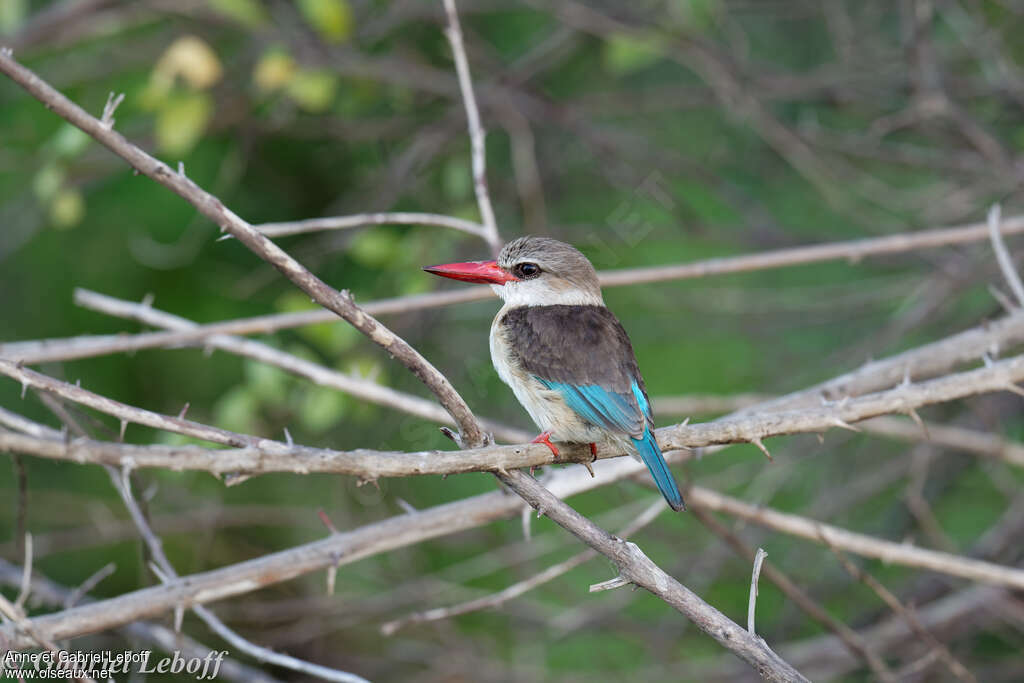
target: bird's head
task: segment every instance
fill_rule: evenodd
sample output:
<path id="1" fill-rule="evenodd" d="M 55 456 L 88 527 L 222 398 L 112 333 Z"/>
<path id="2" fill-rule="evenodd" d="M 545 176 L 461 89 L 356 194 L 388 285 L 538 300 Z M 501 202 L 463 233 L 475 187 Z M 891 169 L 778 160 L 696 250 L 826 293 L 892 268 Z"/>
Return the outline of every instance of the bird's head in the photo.
<path id="1" fill-rule="evenodd" d="M 497 260 L 455 263 L 424 267 L 425 271 L 441 276 L 462 281 L 491 284 L 495 292 L 508 304 L 514 306 L 577 305 L 604 305 L 595 269 L 586 257 L 571 245 L 547 237 L 525 236 L 511 241 L 502 249 Z"/>

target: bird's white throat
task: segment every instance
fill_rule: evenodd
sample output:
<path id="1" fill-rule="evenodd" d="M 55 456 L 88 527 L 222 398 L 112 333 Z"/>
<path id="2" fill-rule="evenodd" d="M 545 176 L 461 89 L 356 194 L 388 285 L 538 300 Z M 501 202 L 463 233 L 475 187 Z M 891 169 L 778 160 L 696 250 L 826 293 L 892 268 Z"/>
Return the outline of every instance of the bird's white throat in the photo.
<path id="1" fill-rule="evenodd" d="M 500 285 L 490 285 L 496 294 L 504 301 L 507 308 L 527 306 L 574 305 L 589 306 L 603 306 L 604 302 L 600 292 L 595 293 L 589 292 L 577 287 L 565 286 L 552 286 L 542 277 L 534 280 L 513 281 Z"/>

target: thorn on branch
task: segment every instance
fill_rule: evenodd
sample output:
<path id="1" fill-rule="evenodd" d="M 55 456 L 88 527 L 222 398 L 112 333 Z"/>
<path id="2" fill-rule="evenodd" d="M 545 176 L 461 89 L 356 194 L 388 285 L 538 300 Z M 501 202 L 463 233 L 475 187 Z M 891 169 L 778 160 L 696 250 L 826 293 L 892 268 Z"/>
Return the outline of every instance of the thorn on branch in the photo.
<path id="1" fill-rule="evenodd" d="M 930 436 L 926 425 L 915 409 L 911 408 L 906 412 L 921 430 L 926 441 L 930 441 Z"/>
<path id="2" fill-rule="evenodd" d="M 838 417 L 834 417 L 832 421 L 833 425 L 840 428 L 855 432 L 861 432 L 861 429 L 853 425 Z M 819 437 L 823 440 L 823 436 L 819 434 Z"/>
<path id="3" fill-rule="evenodd" d="M 178 415 L 178 419 L 185 419 L 186 414 L 190 407 L 190 403 L 186 402 L 183 406 Z"/>
<path id="4" fill-rule="evenodd" d="M 396 497 L 395 499 L 400 508 L 407 514 L 414 514 L 418 512 L 417 508 L 407 501 L 401 498 Z"/>
<path id="5" fill-rule="evenodd" d="M 101 124 L 109 130 L 113 128 L 115 122 L 114 115 L 115 111 L 125 98 L 125 93 L 117 94 L 110 92 L 101 117 Z"/>
<path id="6" fill-rule="evenodd" d="M 591 478 L 594 478 L 595 476 L 591 461 L 586 461 L 579 463 L 584 466 L 587 470 Z"/>
<path id="7" fill-rule="evenodd" d="M 443 426 L 439 428 L 441 432 L 444 436 L 448 438 L 456 444 L 459 448 L 463 448 L 462 440 L 460 435 L 453 430 L 446 426 Z"/>
<path id="8" fill-rule="evenodd" d="M 616 589 L 630 584 L 631 582 L 620 575 L 609 580 L 590 585 L 588 591 L 592 593 Z"/>
<path id="9" fill-rule="evenodd" d="M 768 459 L 770 461 L 774 462 L 774 459 L 766 447 L 763 443 L 760 437 L 756 437 L 749 442 L 758 448 Z"/>
<path id="10" fill-rule="evenodd" d="M 321 521 L 324 525 L 331 533 L 332 535 L 340 533 L 339 532 L 325 511 L 321 508 L 322 509 L 318 509 L 317 513 Z"/>

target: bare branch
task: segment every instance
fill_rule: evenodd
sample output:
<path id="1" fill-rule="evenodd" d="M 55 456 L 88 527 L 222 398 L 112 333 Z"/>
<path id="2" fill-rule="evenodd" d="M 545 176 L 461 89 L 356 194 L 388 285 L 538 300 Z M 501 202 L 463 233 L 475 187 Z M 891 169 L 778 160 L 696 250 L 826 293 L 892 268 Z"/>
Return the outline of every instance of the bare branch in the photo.
<path id="1" fill-rule="evenodd" d="M 1001 211 L 999 204 L 993 204 L 988 213 L 988 224 L 990 239 L 1000 268 L 1010 288 L 1017 300 L 1017 305 L 1024 308 L 1024 285 L 1002 238 Z"/>
<path id="2" fill-rule="evenodd" d="M 764 679 L 774 681 L 806 681 L 804 677 L 772 651 L 763 640 L 748 633 L 657 566 L 634 544 L 611 535 L 566 505 L 527 474 L 517 471 L 498 473 L 499 479 L 537 510 L 550 518 L 582 541 L 613 561 L 623 579 L 646 589 L 682 613 L 704 632 L 753 666 Z"/>
<path id="3" fill-rule="evenodd" d="M 235 237 L 257 255 L 272 265 L 320 304 L 336 313 L 409 368 L 438 398 L 455 420 L 467 441 L 473 443 L 481 442 L 485 437 L 469 408 L 444 376 L 408 344 L 356 305 L 349 294 L 332 289 L 250 225 L 227 208 L 220 200 L 201 188 L 183 174 L 174 172 L 165 164 L 146 153 L 78 106 L 7 54 L 0 54 L 0 70 L 53 111 L 94 138 L 148 177 L 178 194 L 221 228 Z"/>
<path id="4" fill-rule="evenodd" d="M 869 255 L 901 252 L 974 242 L 989 238 L 987 224 L 972 224 L 950 228 L 942 228 L 869 239 L 764 252 L 736 257 L 729 257 L 673 266 L 657 266 L 600 273 L 599 277 L 604 287 L 675 280 L 843 259 L 856 260 Z M 0 356 L 27 364 L 87 357 L 147 348 L 166 347 L 195 343 L 217 334 L 265 334 L 281 329 L 337 321 L 336 315 L 330 311 L 318 309 L 304 312 L 266 315 L 198 326 L 176 333 L 146 333 L 135 335 L 84 336 L 69 339 L 32 342 L 11 342 L 0 344 Z M 494 295 L 487 286 L 458 289 L 369 302 L 362 308 L 371 315 L 385 315 L 486 299 Z M 1024 215 L 1002 221 L 1001 231 L 1007 234 L 1024 232 Z M 78 288 L 75 299 L 86 305 L 91 296 L 101 296 Z M 1020 341 L 1019 335 L 1007 341 Z"/>
<path id="5" fill-rule="evenodd" d="M 346 374 L 277 349 L 261 342 L 218 334 L 204 340 L 205 345 L 269 364 L 323 386 L 331 387 L 362 399 L 429 420 L 454 425 L 455 421 L 449 413 L 432 401 L 398 391 L 370 380 Z M 79 303 L 112 315 L 131 318 L 145 323 L 173 329 L 190 330 L 197 328 L 196 323 L 161 311 L 149 305 L 129 302 L 79 289 L 76 295 Z M 530 435 L 489 420 L 483 420 L 485 428 L 499 438 L 509 441 L 526 441 Z"/>
<path id="6" fill-rule="evenodd" d="M 159 467 L 207 471 L 215 473 L 322 472 L 348 474 L 371 480 L 382 477 L 508 470 L 542 465 L 589 462 L 594 458 L 586 446 L 566 444 L 556 458 L 544 445 L 487 446 L 459 451 L 384 452 L 371 450 L 337 451 L 292 445 L 263 439 L 241 448 L 213 450 L 190 446 L 138 446 L 80 439 L 67 443 L 63 439 L 26 436 L 0 431 L 0 451 L 12 451 L 48 458 L 118 465 L 129 462 L 135 467 Z M 656 436 L 663 452 L 734 443 L 755 442 L 773 436 L 801 433 L 817 433 L 886 413 L 900 413 L 929 404 L 950 401 L 981 393 L 1002 390 L 1024 379 L 1024 355 L 918 384 L 901 384 L 893 389 L 821 407 L 775 413 L 756 413 L 696 424 L 685 423 L 656 430 Z M 599 459 L 620 458 L 626 452 L 606 447 L 598 452 Z M 173 426 L 175 418 L 153 414 L 150 420 L 162 420 Z"/>
<path id="7" fill-rule="evenodd" d="M 704 509 L 721 512 L 771 529 L 817 542 L 826 537 L 829 544 L 857 555 L 879 559 L 887 563 L 916 567 L 984 583 L 1024 589 L 1024 570 L 901 543 L 897 543 L 853 532 L 800 516 L 750 504 L 705 488 L 693 487 L 687 492 L 687 502 Z"/>
<path id="8" fill-rule="evenodd" d="M 756 635 L 755 626 L 755 620 L 756 604 L 758 593 L 758 582 L 762 568 L 762 566 L 767 554 L 762 548 L 758 548 L 755 554 L 753 565 L 748 602 L 747 629 L 752 636 Z"/>
<path id="9" fill-rule="evenodd" d="M 329 230 L 349 229 L 371 225 L 401 224 L 406 225 L 425 225 L 452 228 L 488 240 L 485 226 L 452 216 L 428 213 L 404 212 L 390 212 L 388 213 L 370 213 L 293 221 L 257 224 L 252 226 L 266 236 L 272 238 Z"/>
<path id="10" fill-rule="evenodd" d="M 117 628 L 129 641 L 148 643 L 167 652 L 178 650 L 186 657 L 198 659 L 202 659 L 210 655 L 212 650 L 182 634 L 177 634 L 163 626 L 142 621 L 137 621 Z M 33 579 L 33 600 L 56 607 L 93 601 L 91 599 L 76 595 L 77 591 L 57 584 L 37 574 Z M 247 683 L 278 683 L 276 679 L 259 670 L 231 660 L 225 660 L 220 670 L 220 675 L 226 679 Z M 22 573 L 21 568 L 0 559 L 0 584 L 15 585 Z M 88 580 L 81 585 L 86 586 Z"/>
<path id="11" fill-rule="evenodd" d="M 460 89 L 466 112 L 472 149 L 472 165 L 474 188 L 484 229 L 484 237 L 496 258 L 502 244 L 489 194 L 486 173 L 486 157 L 485 134 L 482 126 L 473 88 L 469 65 L 465 50 L 461 28 L 454 0 L 443 0 L 448 24 L 445 34 L 452 48 Z"/>
<path id="12" fill-rule="evenodd" d="M 233 446 L 272 446 L 269 440 L 229 431 L 184 419 L 164 415 L 118 402 L 65 382 L 41 374 L 0 358 L 0 373 L 29 386 L 95 409 L 120 419 L 122 424 L 130 422 L 213 442 Z M 288 448 L 284 443 L 277 443 L 278 447 Z"/>
<path id="13" fill-rule="evenodd" d="M 894 594 L 870 574 L 855 565 L 837 548 L 830 541 L 824 533 L 820 537 L 821 541 L 829 547 L 849 574 L 867 585 L 897 614 L 905 620 L 918 637 L 925 641 L 958 679 L 972 683 L 977 683 L 977 679 L 953 656 L 951 652 L 926 629 L 913 611 L 905 607 Z"/>
<path id="14" fill-rule="evenodd" d="M 381 631 L 384 635 L 392 635 L 405 626 L 450 618 L 477 611 L 497 607 L 563 575 L 597 556 L 597 550 L 590 549 L 579 553 L 529 578 L 511 585 L 498 592 L 452 606 L 421 611 L 382 624 Z M 659 499 L 647 507 L 640 515 L 621 530 L 618 536 L 624 539 L 635 533 L 653 521 L 665 508 L 664 502 Z M 524 512 L 529 513 L 529 508 L 524 508 Z"/>
<path id="15" fill-rule="evenodd" d="M 898 679 L 894 676 L 885 663 L 861 635 L 834 617 L 784 574 L 770 563 L 764 563 L 763 573 L 774 584 L 795 604 L 810 617 L 834 633 L 851 654 L 864 660 L 880 682 L 887 683 L 895 683 Z M 691 507 L 690 511 L 705 526 L 728 543 L 739 555 L 753 562 L 756 558 L 756 552 L 736 534 L 710 514 L 699 507 Z"/>

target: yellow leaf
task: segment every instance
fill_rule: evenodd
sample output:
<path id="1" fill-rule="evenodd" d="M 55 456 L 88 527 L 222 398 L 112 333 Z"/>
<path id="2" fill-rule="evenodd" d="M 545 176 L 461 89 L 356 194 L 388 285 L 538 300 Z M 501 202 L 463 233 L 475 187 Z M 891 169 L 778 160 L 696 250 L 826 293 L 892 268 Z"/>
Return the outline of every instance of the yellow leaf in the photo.
<path id="1" fill-rule="evenodd" d="M 64 188 L 55 195 L 50 207 L 50 216 L 54 226 L 60 229 L 68 229 L 77 225 L 84 218 L 85 204 L 82 194 L 78 190 Z"/>
<path id="2" fill-rule="evenodd" d="M 286 53 L 275 50 L 265 54 L 260 60 L 254 69 L 253 78 L 255 84 L 261 91 L 270 92 L 281 88 L 292 78 L 296 71 L 296 64 L 294 59 Z"/>
<path id="3" fill-rule="evenodd" d="M 173 156 L 183 155 L 192 149 L 204 132 L 212 116 L 213 106 L 210 96 L 204 93 L 189 93 L 180 95 L 168 100 L 158 113 L 155 128 L 155 134 L 158 146 L 163 151 Z"/>
<path id="4" fill-rule="evenodd" d="M 176 79 L 180 77 L 191 87 L 197 89 L 205 89 L 210 87 L 221 79 L 223 72 L 220 61 L 210 46 L 198 37 L 189 35 L 179 38 L 165 51 L 155 66 L 151 79 L 151 86 L 163 93 L 168 92 L 173 86 Z"/>
<path id="5" fill-rule="evenodd" d="M 346 40 L 352 33 L 353 20 L 351 8 L 346 0 L 299 0 L 300 8 L 307 21 L 326 41 L 336 43 Z"/>
<path id="6" fill-rule="evenodd" d="M 324 70 L 304 70 L 296 73 L 287 85 L 287 92 L 290 98 L 298 104 L 300 108 L 312 113 L 317 113 L 325 111 L 333 101 L 337 85 L 337 77 L 331 72 Z"/>

